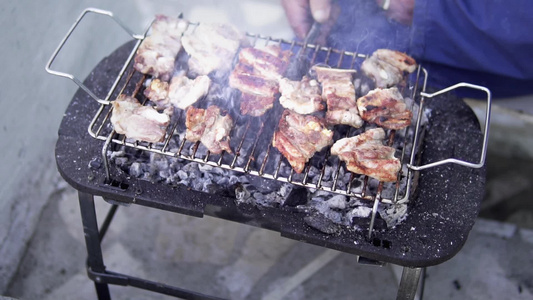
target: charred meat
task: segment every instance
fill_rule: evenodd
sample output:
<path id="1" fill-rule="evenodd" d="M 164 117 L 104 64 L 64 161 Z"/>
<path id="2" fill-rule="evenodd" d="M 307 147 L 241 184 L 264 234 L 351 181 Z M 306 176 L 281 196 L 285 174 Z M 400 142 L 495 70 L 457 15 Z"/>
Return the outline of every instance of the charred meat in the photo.
<path id="1" fill-rule="evenodd" d="M 282 51 L 280 47 L 276 45 L 271 45 L 261 49 L 249 47 L 241 50 L 239 54 L 239 60 L 229 78 L 230 87 L 240 90 L 242 94 L 241 99 L 241 113 L 246 115 L 259 116 L 263 114 L 272 107 L 279 89 L 279 85 L 278 80 L 280 80 L 287 67 L 290 56 L 290 51 Z M 267 107 L 260 107 L 264 104 Z"/>
<path id="2" fill-rule="evenodd" d="M 352 77 L 355 72 L 354 70 L 347 70 L 331 68 L 319 67 L 316 66 L 312 68 L 316 72 L 318 80 L 322 86 L 322 96 L 324 100 L 326 100 L 328 108 L 326 114 L 326 122 L 331 125 L 343 124 L 358 128 L 362 126 L 363 122 L 359 114 L 356 104 L 356 95 Z"/>
<path id="3" fill-rule="evenodd" d="M 240 46 L 245 46 L 249 43 L 244 34 L 231 25 L 227 24 L 210 24 L 202 23 L 192 32 L 182 37 L 182 43 L 185 50 L 189 55 L 189 70 L 198 75 L 206 75 L 214 71 L 225 73 L 231 70 L 233 59 L 237 52 Z"/>
<path id="4" fill-rule="evenodd" d="M 260 76 L 243 73 L 239 73 L 234 70 L 229 78 L 229 85 L 233 88 L 237 89 L 241 91 L 240 104 L 240 110 L 242 115 L 261 116 L 272 107 L 279 89 L 279 87 L 276 81 L 270 80 Z"/>
<path id="5" fill-rule="evenodd" d="M 411 73 L 415 71 L 417 65 L 415 60 L 406 54 L 398 51 L 386 49 L 380 49 L 375 51 L 372 55 L 363 62 L 361 69 L 369 78 L 373 79 L 377 88 L 387 88 L 396 85 L 402 81 L 406 72 Z"/>
<path id="6" fill-rule="evenodd" d="M 229 77 L 229 85 L 233 88 L 237 89 L 244 93 L 248 94 L 274 98 L 279 91 L 279 87 L 277 81 L 269 80 L 264 77 L 257 75 L 235 72 L 235 69 Z"/>
<path id="7" fill-rule="evenodd" d="M 219 107 L 212 105 L 206 109 L 202 109 L 191 107 L 188 108 L 186 114 L 186 125 L 187 129 L 186 134 L 186 139 L 193 142 L 200 141 L 212 154 L 219 154 L 223 151 L 232 152 L 229 144 L 230 140 L 229 135 L 233 126 L 233 119 L 228 115 L 223 115 Z"/>
<path id="8" fill-rule="evenodd" d="M 360 97 L 357 101 L 357 105 L 362 118 L 366 121 L 373 123 L 385 128 L 398 130 L 411 125 L 412 113 L 407 107 L 401 94 L 397 88 L 393 87 L 388 89 L 382 89 L 378 88 L 369 92 L 366 96 Z"/>
<path id="9" fill-rule="evenodd" d="M 339 156 L 340 159 L 346 163 L 346 168 L 352 172 L 369 176 L 385 182 L 393 182 L 397 181 L 398 173 L 401 167 L 400 160 L 394 157 L 395 149 L 382 144 L 385 137 L 385 131 L 381 128 L 367 130 L 367 131 L 357 136 L 338 140 L 331 148 L 331 154 Z"/>
<path id="10" fill-rule="evenodd" d="M 162 15 L 157 15 L 152 27 L 152 32 L 150 36 L 146 37 L 139 47 L 134 60 L 134 68 L 138 71 L 142 73 L 151 75 L 164 81 L 168 81 L 171 77 L 174 70 L 174 65 L 175 59 L 181 47 L 180 37 L 188 26 L 188 22 L 182 19 L 169 17 Z"/>
<path id="11" fill-rule="evenodd" d="M 153 107 L 141 105 L 135 98 L 121 94 L 116 100 L 112 102 L 113 110 L 111 120 L 115 131 L 120 134 L 124 134 L 127 138 L 154 143 L 163 141 L 165 136 L 166 130 L 170 122 L 170 118 L 171 110 L 166 110 L 162 113 L 157 112 Z"/>
<path id="12" fill-rule="evenodd" d="M 274 133 L 273 144 L 288 161 L 289 163 L 297 173 L 301 173 L 304 169 L 305 165 L 314 154 L 327 146 L 332 144 L 333 140 L 333 132 L 326 128 L 325 122 L 321 119 L 317 117 L 309 115 L 306 116 L 295 113 L 286 109 L 283 113 L 279 122 L 277 131 Z"/>
<path id="13" fill-rule="evenodd" d="M 289 63 L 291 52 L 289 51 L 283 51 L 278 45 L 270 45 L 260 49 L 251 47 L 243 48 L 239 54 L 239 63 L 252 67 L 254 74 L 256 74 L 269 79 L 277 80 L 281 79 Z"/>
<path id="14" fill-rule="evenodd" d="M 282 106 L 295 112 L 301 114 L 310 114 L 324 109 L 325 107 L 320 92 L 320 88 L 317 81 L 306 76 L 304 76 L 301 81 L 293 81 L 283 77 L 279 82 L 279 87 L 281 94 L 279 101 Z"/>

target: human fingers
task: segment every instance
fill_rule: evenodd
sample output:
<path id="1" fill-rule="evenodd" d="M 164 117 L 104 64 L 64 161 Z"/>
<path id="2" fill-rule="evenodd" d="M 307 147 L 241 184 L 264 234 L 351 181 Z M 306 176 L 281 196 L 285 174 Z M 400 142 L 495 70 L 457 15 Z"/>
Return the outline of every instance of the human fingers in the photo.
<path id="1" fill-rule="evenodd" d="M 309 0 L 310 9 L 314 20 L 320 23 L 325 23 L 330 19 L 332 3 L 332 0 Z"/>
<path id="2" fill-rule="evenodd" d="M 415 0 L 376 0 L 379 6 L 386 9 L 386 13 L 389 18 L 403 24 L 409 25 L 412 23 Z"/>
<path id="3" fill-rule="evenodd" d="M 412 24 L 414 5 L 414 0 L 391 0 L 390 7 L 387 14 L 390 18 L 395 20 L 400 23 L 408 25 Z"/>
<path id="4" fill-rule="evenodd" d="M 336 3 L 332 3 L 330 17 L 326 22 L 322 24 L 321 29 L 321 33 L 318 38 L 316 42 L 317 43 L 321 45 L 326 45 L 326 40 L 336 23 L 336 21 L 341 11 L 340 7 Z"/>
<path id="5" fill-rule="evenodd" d="M 310 5 L 309 0 L 282 0 L 281 3 L 285 11 L 288 20 L 291 27 L 295 33 L 298 38 L 303 39 L 306 35 L 309 30 L 311 25 L 309 11 L 310 13 Z"/>

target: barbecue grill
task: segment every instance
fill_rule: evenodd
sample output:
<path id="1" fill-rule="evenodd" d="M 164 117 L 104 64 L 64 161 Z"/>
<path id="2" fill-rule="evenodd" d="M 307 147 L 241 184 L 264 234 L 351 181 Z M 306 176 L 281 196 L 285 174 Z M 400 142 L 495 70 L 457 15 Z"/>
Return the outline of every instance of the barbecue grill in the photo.
<path id="1" fill-rule="evenodd" d="M 80 87 L 68 107 L 60 127 L 56 151 L 58 169 L 65 180 L 78 190 L 88 253 L 87 267 L 89 276 L 95 282 L 100 300 L 109 298 L 107 284 L 128 285 L 189 299 L 216 298 L 190 291 L 110 271 L 104 267 L 100 244 L 119 204 L 136 204 L 199 217 L 205 214 L 277 231 L 285 237 L 354 254 L 372 261 L 393 263 L 405 267 L 397 298 L 408 299 L 414 297 L 421 271 L 425 267 L 441 263 L 454 256 L 462 247 L 477 215 L 483 194 L 485 179 L 484 165 L 490 116 L 490 91 L 483 87 L 463 83 L 432 93 L 427 92 L 426 82 L 429 75 L 421 66 L 402 91 L 412 99 L 413 125 L 400 132 L 388 131 L 388 143 L 396 148 L 403 167 L 397 183 L 374 182 L 367 177 L 348 173 L 341 162 L 329 155 L 327 149 L 317 154 L 306 166 L 302 174 L 297 174 L 289 168 L 275 148 L 270 147 L 273 130 L 266 122 L 276 116 L 276 109 L 262 118 L 238 117 L 239 129 L 232 132 L 232 154 L 212 155 L 199 144 L 183 139 L 184 115 L 176 115 L 162 144 L 131 141 L 113 131 L 109 121 L 112 109 L 110 104 L 117 95 L 125 93 L 147 102 L 142 93 L 147 76 L 133 70 L 131 63 L 137 49 L 146 35 L 134 35 L 110 12 L 87 8 L 73 25 L 52 56 L 46 68 L 49 73 L 69 78 Z M 181 185 L 149 182 L 132 176 L 109 161 L 109 152 L 120 147 L 143 153 L 150 153 L 209 166 L 263 179 L 303 187 L 310 191 L 321 191 L 358 198 L 371 204 L 372 212 L 365 222 L 366 231 L 344 229 L 332 235 L 310 227 L 305 220 L 308 214 L 289 205 L 271 207 L 236 201 L 234 195 L 212 194 Z M 52 70 L 50 66 L 78 24 L 89 12 L 109 16 L 135 39 L 123 45 L 98 64 L 84 82 L 69 74 Z M 325 64 L 333 67 L 356 69 L 367 56 L 359 53 L 278 39 L 255 34 L 247 34 L 252 44 L 275 44 L 307 57 L 311 64 Z M 461 86 L 476 89 L 487 93 L 487 110 L 483 132 L 472 110 L 449 92 Z M 375 228 L 379 205 L 408 205 L 408 217 L 393 228 Z M 93 195 L 98 195 L 114 203 L 101 228 L 97 229 Z M 353 130 L 341 130 L 337 136 L 352 136 L 358 132 Z M 340 177 L 350 178 L 346 184 L 340 184 Z M 95 91 L 108 91 L 102 99 Z M 326 167 L 334 171 L 326 177 Z M 193 30 L 197 24 L 191 24 L 188 30 Z M 238 98 L 234 92 L 230 98 Z"/>

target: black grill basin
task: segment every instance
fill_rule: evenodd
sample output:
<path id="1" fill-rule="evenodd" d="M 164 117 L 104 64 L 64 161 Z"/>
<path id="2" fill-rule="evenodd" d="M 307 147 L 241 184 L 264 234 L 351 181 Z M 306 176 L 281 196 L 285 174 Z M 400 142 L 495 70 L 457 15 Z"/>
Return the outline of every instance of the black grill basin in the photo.
<path id="1" fill-rule="evenodd" d="M 410 204 L 408 218 L 395 228 L 375 233 L 371 240 L 367 238 L 367 233 L 346 228 L 337 234 L 326 234 L 310 227 L 303 221 L 307 214 L 290 207 L 271 208 L 247 204 L 236 205 L 233 198 L 195 191 L 183 186 L 173 186 L 162 183 L 155 183 L 127 177 L 123 174 L 112 172 L 112 183 L 106 183 L 104 167 L 88 167 L 95 159 L 101 157 L 103 142 L 93 138 L 86 131 L 99 104 L 80 89 L 76 93 L 68 107 L 59 129 L 59 135 L 56 147 L 56 158 L 58 169 L 65 180 L 77 190 L 121 202 L 141 205 L 199 217 L 207 215 L 277 231 L 284 237 L 362 256 L 367 258 L 408 267 L 424 267 L 439 264 L 453 257 L 463 246 L 479 212 L 485 184 L 485 168 L 475 169 L 453 164 L 449 164 L 420 171 L 417 190 Z M 421 155 L 421 165 L 451 157 L 471 161 L 479 161 L 483 137 L 477 118 L 470 108 L 461 100 L 448 94 L 427 100 L 426 106 L 430 111 L 428 129 L 424 137 Z M 119 70 L 132 48 L 132 43 L 127 43 L 99 63 L 85 81 L 86 86 L 100 95 L 109 90 Z"/>

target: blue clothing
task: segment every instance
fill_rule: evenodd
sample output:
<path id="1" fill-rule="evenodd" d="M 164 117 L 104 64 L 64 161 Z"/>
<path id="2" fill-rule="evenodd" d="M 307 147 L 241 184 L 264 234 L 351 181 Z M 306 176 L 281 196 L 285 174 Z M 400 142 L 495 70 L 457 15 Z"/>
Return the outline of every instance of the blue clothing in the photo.
<path id="1" fill-rule="evenodd" d="M 408 27 L 386 19 L 383 12 L 373 1 L 363 0 L 348 0 L 338 2 L 344 8 L 329 40 L 332 46 L 355 50 L 369 54 L 379 48 L 389 48 L 407 52 L 420 62 L 429 72 L 429 85 L 438 88 L 449 86 L 459 82 L 467 82 L 488 87 L 495 97 L 506 97 L 533 93 L 533 2 L 528 0 L 416 0 L 412 26 Z M 462 93 L 467 96 L 475 96 L 480 94 L 471 95 Z"/>

